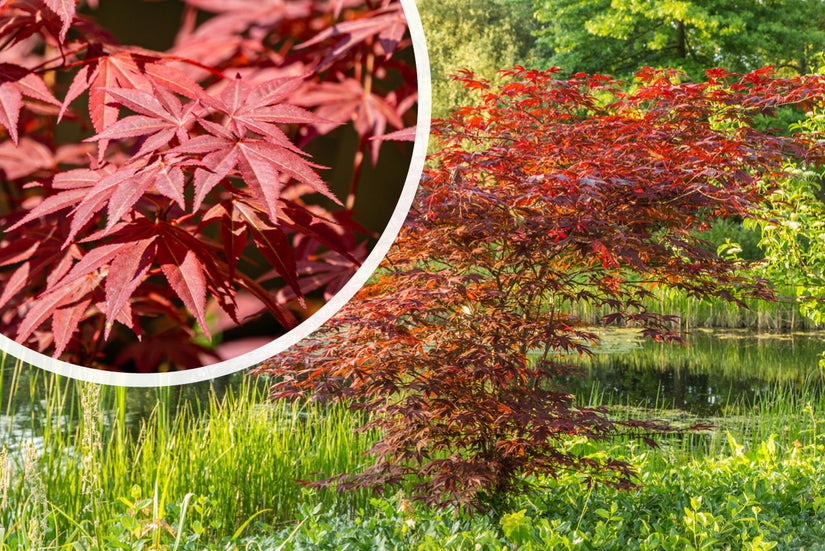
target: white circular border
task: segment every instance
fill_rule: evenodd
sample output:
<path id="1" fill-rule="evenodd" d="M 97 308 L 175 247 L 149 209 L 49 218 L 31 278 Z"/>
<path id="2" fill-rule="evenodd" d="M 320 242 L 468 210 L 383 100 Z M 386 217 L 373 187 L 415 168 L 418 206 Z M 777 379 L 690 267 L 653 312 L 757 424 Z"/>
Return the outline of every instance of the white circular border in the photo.
<path id="1" fill-rule="evenodd" d="M 316 330 L 348 302 L 374 272 L 396 238 L 411 206 L 423 169 L 428 141 L 431 112 L 431 86 L 429 62 L 422 24 L 414 0 L 400 0 L 406 17 L 413 45 L 418 85 L 418 107 L 416 136 L 409 171 L 400 197 L 389 222 L 367 258 L 355 274 L 333 298 L 296 328 L 264 346 L 231 359 L 190 370 L 163 373 L 137 374 L 102 371 L 69 363 L 38 353 L 0 334 L 0 348 L 23 362 L 60 375 L 89 382 L 109 385 L 137 387 L 173 386 L 204 381 L 227 375 L 250 367 L 278 354 Z"/>

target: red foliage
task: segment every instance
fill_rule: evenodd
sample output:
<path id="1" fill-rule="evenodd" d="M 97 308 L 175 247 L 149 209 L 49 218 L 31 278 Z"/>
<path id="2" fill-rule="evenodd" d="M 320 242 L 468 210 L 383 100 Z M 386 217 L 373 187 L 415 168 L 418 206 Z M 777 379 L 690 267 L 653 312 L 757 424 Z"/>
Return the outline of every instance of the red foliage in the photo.
<path id="1" fill-rule="evenodd" d="M 814 145 L 757 131 L 750 124 L 751 117 L 786 102 L 822 101 L 825 85 L 821 78 L 791 79 L 714 74 L 712 83 L 679 83 L 672 73 L 644 70 L 634 88 L 599 75 L 580 75 L 558 81 L 553 73 L 515 69 L 503 72 L 501 82 L 493 84 L 464 73 L 461 80 L 481 94 L 483 105 L 458 109 L 450 118 L 433 123 L 439 151 L 431 156 L 416 204 L 380 275 L 320 333 L 260 369 L 276 376 L 274 397 L 342 398 L 372 414 L 366 426 L 384 431 L 372 451 L 377 463 L 363 472 L 323 482 L 384 488 L 411 478 L 418 497 L 432 504 L 461 503 L 475 508 L 570 469 L 622 489 L 633 486 L 633 472 L 626 462 L 588 457 L 574 439 L 597 440 L 631 433 L 653 443 L 650 437 L 669 428 L 644 422 L 612 420 L 603 410 L 577 406 L 558 378 L 576 370 L 570 356 L 588 354 L 598 335 L 569 313 L 574 303 L 604 308 L 603 325 L 629 323 L 656 340 L 681 342 L 670 317 L 647 311 L 642 301 L 656 285 L 680 288 L 692 295 L 739 301 L 743 295 L 771 297 L 767 282 L 750 278 L 735 262 L 718 256 L 692 234 L 714 218 L 740 214 L 762 201 L 753 183 L 779 170 L 785 156 L 815 154 Z"/>
<path id="2" fill-rule="evenodd" d="M 3 191 L 0 203 L 0 332 L 36 350 L 85 366 L 146 371 L 193 368 L 220 359 L 220 351 L 209 344 L 215 326 L 243 324 L 265 312 L 285 330 L 295 326 L 305 312 L 307 292 L 330 297 L 359 267 L 369 235 L 352 217 L 362 160 L 369 148 L 375 164 L 385 135 L 412 124 L 416 99 L 415 71 L 398 52 L 411 47 L 400 2 L 351 0 L 270 2 L 190 0 L 174 47 L 165 53 L 121 45 L 76 10 L 75 0 L 11 0 L 0 3 L 0 135 L 0 174 Z M 348 196 L 336 197 L 325 183 L 326 168 L 312 161 L 306 147 L 343 126 L 352 128 L 359 148 L 335 169 L 354 172 Z"/>

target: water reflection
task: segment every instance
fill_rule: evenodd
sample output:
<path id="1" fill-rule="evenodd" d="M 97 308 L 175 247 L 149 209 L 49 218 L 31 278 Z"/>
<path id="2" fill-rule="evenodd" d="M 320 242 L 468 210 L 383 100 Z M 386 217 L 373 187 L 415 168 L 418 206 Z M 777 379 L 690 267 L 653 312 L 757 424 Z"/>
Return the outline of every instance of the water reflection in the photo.
<path id="1" fill-rule="evenodd" d="M 756 405 L 772 393 L 779 382 L 787 392 L 821 392 L 825 382 L 825 374 L 819 366 L 819 356 L 825 349 L 825 335 L 818 333 L 759 334 L 747 331 L 698 329 L 689 335 L 687 347 L 641 340 L 634 331 L 620 330 L 605 333 L 602 346 L 594 357 L 580 361 L 585 377 L 568 376 L 563 382 L 572 394 L 587 396 L 595 385 L 604 393 L 603 400 L 609 403 L 680 409 L 701 416 L 710 416 L 722 413 L 727 405 L 738 402 Z"/>

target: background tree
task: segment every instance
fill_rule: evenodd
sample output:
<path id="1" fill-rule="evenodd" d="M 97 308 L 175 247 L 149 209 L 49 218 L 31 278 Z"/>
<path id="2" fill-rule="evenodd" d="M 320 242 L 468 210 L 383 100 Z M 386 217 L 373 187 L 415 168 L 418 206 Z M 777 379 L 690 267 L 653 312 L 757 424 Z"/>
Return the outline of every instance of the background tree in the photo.
<path id="1" fill-rule="evenodd" d="M 656 286 L 667 285 L 697 296 L 737 301 L 744 295 L 771 297 L 769 285 L 743 270 L 747 263 L 716 255 L 690 232 L 707 228 L 710 220 L 746 213 L 763 201 L 757 183 L 781 171 L 786 155 L 807 156 L 808 139 L 776 136 L 753 129 L 749 123 L 761 110 L 825 95 L 825 82 L 820 78 L 785 80 L 754 74 L 739 78 L 717 71 L 703 84 L 677 83 L 685 77 L 669 72 L 643 71 L 631 93 L 609 77 L 581 75 L 558 81 L 557 71 L 539 72 L 517 68 L 494 83 L 465 74 L 462 84 L 479 95 L 482 104 L 463 108 L 433 125 L 437 148 L 420 190 L 419 199 L 383 271 L 327 328 L 260 369 L 277 376 L 274 396 L 347 399 L 371 414 L 366 426 L 381 429 L 383 436 L 372 449 L 377 462 L 362 473 L 340 479 L 346 487 L 395 485 L 410 480 L 416 496 L 433 504 L 462 503 L 472 507 L 498 505 L 511 492 L 522 491 L 565 469 L 622 488 L 634 484 L 630 465 L 602 456 L 591 457 L 579 440 L 610 438 L 627 432 L 645 437 L 665 427 L 640 422 L 612 420 L 603 410 L 579 407 L 559 383 L 559 376 L 575 372 L 568 355 L 587 354 L 598 336 L 569 312 L 571 304 L 588 304 L 605 309 L 601 324 L 631 323 L 656 340 L 679 341 L 666 316 L 647 311 L 644 300 Z"/>
<path id="2" fill-rule="evenodd" d="M 761 233 L 760 245 L 765 253 L 764 261 L 759 265 L 762 274 L 778 284 L 783 284 L 794 289 L 802 312 L 818 324 L 825 323 L 825 193 L 822 186 L 825 180 L 824 159 L 820 157 L 807 162 L 791 161 L 777 177 L 763 182 L 765 189 L 769 191 L 769 201 L 763 210 L 745 221 L 745 225 Z M 804 120 L 792 129 L 811 139 L 819 139 L 825 131 L 825 112 L 820 108 L 812 107 Z M 822 361 L 825 366 L 825 356 Z"/>
<path id="3" fill-rule="evenodd" d="M 538 27 L 533 14 L 532 0 L 419 0 L 418 6 L 427 42 L 432 81 L 433 117 L 445 117 L 454 107 L 467 104 L 473 99 L 462 86 L 448 77 L 462 69 L 468 69 L 490 79 L 499 68 L 531 63 L 534 39 L 532 34 Z"/>
<path id="4" fill-rule="evenodd" d="M 816 66 L 817 56 L 825 47 L 825 26 L 822 3 L 818 0 L 765 1 L 749 0 L 734 3 L 724 0 L 657 0 L 646 2 L 631 0 L 535 0 L 536 15 L 543 24 L 537 41 L 543 56 L 543 66 L 558 66 L 569 72 L 603 72 L 625 78 L 642 66 L 681 68 L 695 79 L 701 78 L 705 68 L 720 67 L 739 72 L 749 72 L 768 65 L 775 65 L 787 74 L 804 75 Z"/>

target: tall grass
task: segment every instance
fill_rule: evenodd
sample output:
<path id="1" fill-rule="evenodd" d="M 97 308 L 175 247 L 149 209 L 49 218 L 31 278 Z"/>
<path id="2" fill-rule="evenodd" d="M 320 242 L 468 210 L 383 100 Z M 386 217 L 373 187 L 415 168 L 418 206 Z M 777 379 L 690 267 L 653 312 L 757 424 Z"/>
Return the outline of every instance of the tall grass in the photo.
<path id="1" fill-rule="evenodd" d="M 79 534 L 100 545 L 107 521 L 128 519 L 139 526 L 170 527 L 181 503 L 191 502 L 189 517 L 198 520 L 198 531 L 215 542 L 232 535 L 251 517 L 270 525 L 294 521 L 301 507 L 352 509 L 368 505 L 365 493 L 337 495 L 331 490 L 306 492 L 300 481 L 361 470 L 368 459 L 364 454 L 374 436 L 354 431 L 362 421 L 345 407 L 266 402 L 265 388 L 245 378 L 221 397 L 212 392 L 207 399 L 176 403 L 172 397 L 173 389 L 157 389 L 156 407 L 132 430 L 127 424 L 126 403 L 131 389 L 105 387 L 76 389 L 81 383 L 5 361 L 0 369 L 13 369 L 0 450 L 5 447 L 11 464 L 9 501 L 0 512 L 0 547 L 15 529 L 18 540 L 33 545 L 32 533 L 45 542 L 58 543 Z M 34 464 L 45 496 L 45 520 L 35 514 L 32 480 Z M 29 531 L 24 527 L 36 517 L 45 521 L 45 533 Z M 151 502 L 152 514 L 144 512 L 147 497 Z"/>
<path id="2" fill-rule="evenodd" d="M 789 299 L 778 299 L 774 301 L 767 301 L 748 298 L 744 298 L 745 308 L 721 299 L 701 300 L 689 296 L 684 292 L 672 289 L 658 288 L 653 290 L 653 296 L 644 299 L 642 303 L 649 311 L 662 314 L 679 316 L 679 329 L 689 329 L 699 327 L 728 328 L 748 328 L 760 331 L 809 330 L 821 328 L 801 313 L 797 303 Z M 567 312 L 589 323 L 597 323 L 607 311 L 589 304 L 571 304 L 566 308 Z M 779 297 L 795 297 L 793 288 L 781 288 L 776 290 Z"/>

